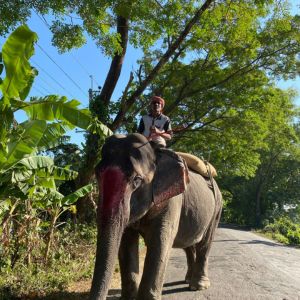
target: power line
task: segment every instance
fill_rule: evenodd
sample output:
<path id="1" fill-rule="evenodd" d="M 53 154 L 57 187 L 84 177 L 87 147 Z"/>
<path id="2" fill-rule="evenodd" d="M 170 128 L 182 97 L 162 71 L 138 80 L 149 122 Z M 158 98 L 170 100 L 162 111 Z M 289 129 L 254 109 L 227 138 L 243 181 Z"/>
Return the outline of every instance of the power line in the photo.
<path id="1" fill-rule="evenodd" d="M 88 76 L 90 77 L 91 76 L 90 73 L 76 57 L 74 54 L 70 53 L 72 58 L 74 59 L 77 64 L 78 62 L 78 64 L 87 75 Z M 46 19 L 45 19 L 43 15 L 38 14 L 38 13 L 35 9 L 34 11 L 35 13 L 46 26 L 50 31 L 50 26 Z M 99 85 L 99 84 L 94 78 L 93 80 L 97 85 L 98 87 Z"/>
<path id="2" fill-rule="evenodd" d="M 39 84 L 38 86 L 44 90 L 48 95 L 52 94 L 54 93 L 51 93 L 48 89 L 43 86 L 44 85 Z"/>
<path id="3" fill-rule="evenodd" d="M 36 87 L 34 86 L 32 86 L 32 89 L 36 90 L 41 96 L 47 96 L 45 94 Z"/>
<path id="4" fill-rule="evenodd" d="M 90 75 L 90 71 L 89 73 L 87 70 L 80 62 L 72 53 L 70 53 L 72 57 L 81 67 L 89 77 L 93 75 Z M 94 78 L 93 76 L 93 82 L 94 80 L 98 87 L 99 85 L 98 83 Z"/>
<path id="5" fill-rule="evenodd" d="M 64 68 L 61 68 L 51 56 L 37 43 L 36 43 L 37 45 L 48 58 L 59 68 L 72 83 L 82 92 L 84 96 L 88 96 L 87 95 L 75 81 L 62 69 Z"/>
<path id="6" fill-rule="evenodd" d="M 39 68 L 37 69 L 43 70 L 41 71 L 45 72 L 46 75 L 50 78 L 59 86 L 69 94 L 72 98 L 76 98 L 73 94 L 66 90 L 64 86 L 59 83 L 56 79 L 45 70 L 36 62 L 33 61 L 33 59 L 31 59 L 34 64 Z"/>
<path id="7" fill-rule="evenodd" d="M 39 79 L 44 82 L 47 86 L 53 90 L 56 90 L 54 91 L 59 94 L 61 93 L 57 90 L 58 89 L 54 87 L 49 83 L 41 76 L 40 77 L 40 73 L 38 79 Z"/>

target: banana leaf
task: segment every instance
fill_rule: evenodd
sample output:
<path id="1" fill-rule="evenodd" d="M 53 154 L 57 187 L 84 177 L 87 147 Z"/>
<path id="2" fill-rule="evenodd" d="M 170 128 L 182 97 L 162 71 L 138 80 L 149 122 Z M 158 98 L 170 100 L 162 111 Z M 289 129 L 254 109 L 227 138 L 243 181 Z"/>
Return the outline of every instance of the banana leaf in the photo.
<path id="1" fill-rule="evenodd" d="M 80 188 L 74 192 L 69 195 L 64 197 L 61 201 L 61 204 L 64 205 L 71 205 L 75 203 L 79 198 L 83 197 L 89 193 L 93 190 L 93 184 L 89 184 Z"/>
<path id="2" fill-rule="evenodd" d="M 32 121 L 27 121 L 19 125 L 23 132 L 22 132 L 10 142 L 7 143 L 7 153 L 0 152 L 0 172 L 3 172 L 10 168 L 13 165 L 25 157 L 35 152 L 36 148 L 40 141 L 47 127 L 46 121 L 38 120 L 30 120 Z"/>
<path id="3" fill-rule="evenodd" d="M 41 120 L 54 121 L 58 120 L 63 121 L 71 125 L 79 127 L 85 129 L 87 129 L 90 124 L 92 120 L 89 110 L 79 108 L 80 102 L 76 100 L 72 100 L 68 101 L 66 97 L 61 97 L 54 95 L 50 95 L 43 98 L 32 98 L 32 101 L 28 102 L 23 102 L 20 106 L 21 109 L 24 110 L 29 118 L 34 120 L 37 119 Z"/>
<path id="4" fill-rule="evenodd" d="M 10 99 L 14 97 L 24 100 L 28 94 L 33 81 L 34 76 L 36 75 L 36 71 L 31 67 L 28 60 L 34 54 L 34 44 L 37 40 L 37 35 L 29 29 L 27 25 L 22 25 L 15 30 L 7 39 L 2 49 L 2 57 L 5 68 L 6 76 L 0 86 L 3 96 L 4 97 L 0 100 L 4 102 L 4 106 L 10 106 Z"/>

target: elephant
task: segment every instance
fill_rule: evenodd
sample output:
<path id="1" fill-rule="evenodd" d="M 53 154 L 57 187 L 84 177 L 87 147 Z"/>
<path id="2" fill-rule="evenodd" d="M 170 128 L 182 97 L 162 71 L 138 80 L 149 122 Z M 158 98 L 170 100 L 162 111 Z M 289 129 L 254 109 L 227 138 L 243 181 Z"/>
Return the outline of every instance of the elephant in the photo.
<path id="1" fill-rule="evenodd" d="M 97 215 L 98 233 L 95 266 L 90 295 L 91 300 L 106 299 L 116 260 L 119 258 L 121 281 L 121 299 L 161 299 L 164 276 L 170 252 L 172 247 L 185 249 L 188 268 L 185 279 L 191 290 L 200 290 L 210 287 L 210 282 L 208 276 L 208 258 L 214 234 L 220 218 L 222 206 L 222 196 L 217 184 L 213 178 L 208 179 L 195 172 L 188 170 L 184 161 L 174 151 L 154 147 L 142 134 L 134 133 L 126 136 L 116 134 L 107 138 L 102 149 L 101 160 L 94 169 L 99 188 L 99 199 Z M 138 244 L 140 235 L 143 237 L 147 248 L 143 272 L 139 284 L 139 269 Z"/>

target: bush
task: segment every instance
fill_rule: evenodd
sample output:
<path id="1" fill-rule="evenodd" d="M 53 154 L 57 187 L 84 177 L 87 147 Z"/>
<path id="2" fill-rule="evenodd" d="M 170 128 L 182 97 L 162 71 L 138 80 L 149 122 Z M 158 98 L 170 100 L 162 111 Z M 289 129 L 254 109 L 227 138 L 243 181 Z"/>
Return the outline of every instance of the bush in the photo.
<path id="1" fill-rule="evenodd" d="M 300 225 L 292 222 L 292 220 L 287 217 L 282 217 L 272 223 L 267 225 L 263 228 L 262 232 L 265 233 L 272 238 L 282 243 L 287 244 L 296 245 L 300 245 Z"/>
<path id="2" fill-rule="evenodd" d="M 289 244 L 289 239 L 282 235 L 283 234 L 278 233 L 274 233 L 272 236 L 272 238 L 281 243 L 285 244 Z"/>
<path id="3" fill-rule="evenodd" d="M 0 282 L 0 300 L 16 299 L 16 297 L 26 298 L 30 298 L 64 290 L 70 283 L 87 278 L 91 278 L 93 270 L 96 245 L 96 226 L 76 225 L 67 224 L 62 228 L 56 232 L 55 241 L 49 260 L 48 265 L 44 265 L 43 260 L 39 260 L 35 259 L 30 265 L 24 263 L 24 259 L 19 259 L 13 269 L 8 262 L 6 265 L 2 264 Z M 39 249 L 39 245 L 35 245 Z"/>
<path id="4" fill-rule="evenodd" d="M 289 230 L 287 234 L 287 238 L 288 238 L 290 244 L 300 245 L 300 227 L 297 227 L 299 228 L 295 228 L 297 229 L 293 231 L 294 230 Z"/>

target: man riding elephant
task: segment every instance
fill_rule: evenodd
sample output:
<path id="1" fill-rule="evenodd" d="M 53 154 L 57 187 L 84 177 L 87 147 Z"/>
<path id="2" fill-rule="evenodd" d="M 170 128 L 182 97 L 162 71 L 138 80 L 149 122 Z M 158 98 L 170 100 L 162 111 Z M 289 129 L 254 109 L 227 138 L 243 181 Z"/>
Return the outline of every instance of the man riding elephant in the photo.
<path id="1" fill-rule="evenodd" d="M 170 140 L 172 137 L 172 132 L 170 118 L 162 113 L 165 103 L 164 99 L 158 96 L 153 96 L 151 99 L 150 113 L 146 115 L 142 116 L 138 129 L 138 133 L 143 134 L 147 139 L 155 144 L 160 147 L 166 147 L 166 140 Z"/>

